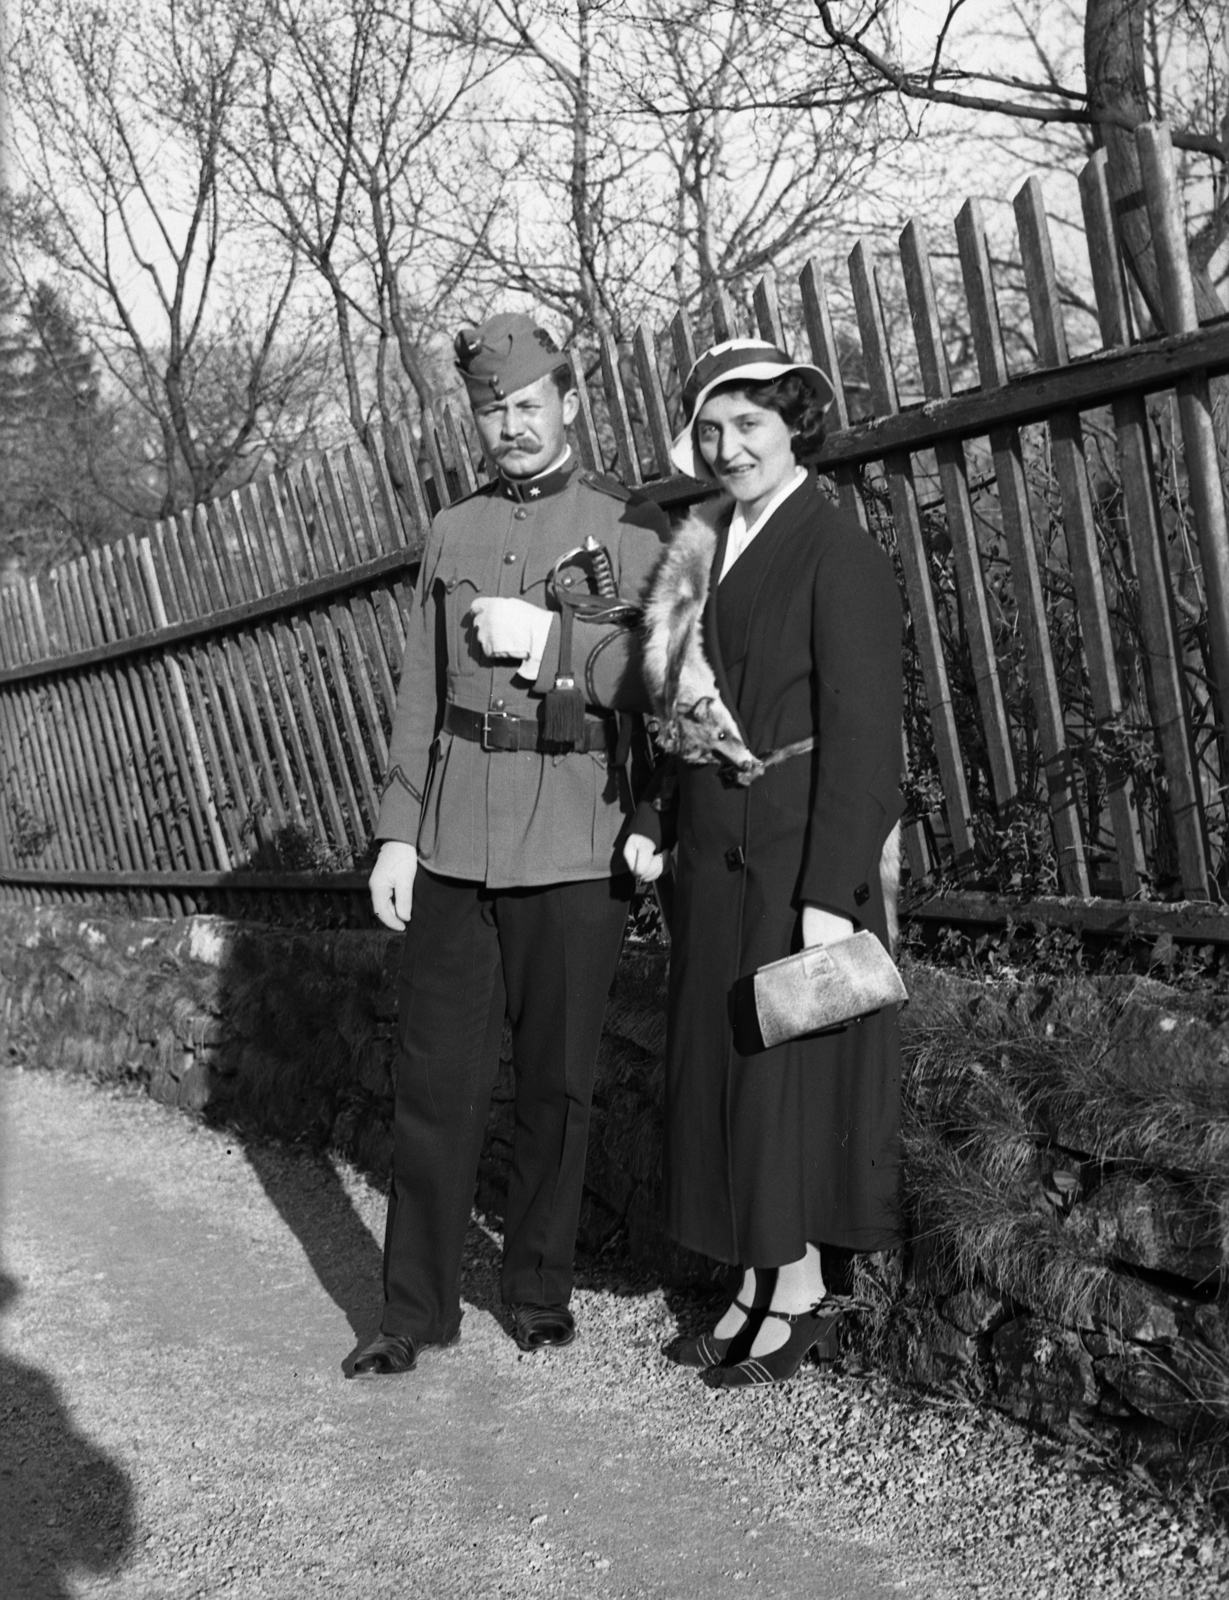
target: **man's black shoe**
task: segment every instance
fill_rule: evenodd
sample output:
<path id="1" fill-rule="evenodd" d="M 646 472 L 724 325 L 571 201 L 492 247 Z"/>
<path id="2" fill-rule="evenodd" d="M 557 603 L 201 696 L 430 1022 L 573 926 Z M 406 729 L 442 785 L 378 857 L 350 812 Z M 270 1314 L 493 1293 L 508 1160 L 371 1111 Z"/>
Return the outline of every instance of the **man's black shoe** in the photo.
<path id="1" fill-rule="evenodd" d="M 573 1315 L 566 1306 L 558 1305 L 543 1306 L 524 1303 L 512 1304 L 515 1341 L 521 1349 L 530 1352 L 545 1348 L 566 1346 L 576 1339 L 576 1327 Z"/>
<path id="2" fill-rule="evenodd" d="M 369 1343 L 355 1359 L 352 1370 L 353 1377 L 363 1377 L 401 1374 L 411 1371 L 416 1365 L 417 1353 L 414 1341 L 407 1336 L 387 1335 L 381 1334 Z"/>

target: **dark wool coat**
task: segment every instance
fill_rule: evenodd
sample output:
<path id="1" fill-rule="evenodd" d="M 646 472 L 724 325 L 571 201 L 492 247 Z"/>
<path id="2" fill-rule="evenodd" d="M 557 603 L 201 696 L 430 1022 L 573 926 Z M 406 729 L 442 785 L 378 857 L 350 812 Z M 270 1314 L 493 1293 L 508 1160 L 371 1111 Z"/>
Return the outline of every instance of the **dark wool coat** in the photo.
<path id="1" fill-rule="evenodd" d="M 768 1267 L 800 1258 L 809 1240 L 861 1251 L 895 1243 L 901 1079 L 896 1011 L 765 1051 L 755 1023 L 750 980 L 757 968 L 800 949 L 801 909 L 808 902 L 841 913 L 889 942 L 881 862 L 894 857 L 902 762 L 901 603 L 890 562 L 871 537 L 821 495 L 813 476 L 778 508 L 718 587 L 731 506 L 704 520 L 694 515 L 675 537 L 654 582 L 645 639 L 646 671 L 669 737 L 683 751 L 658 772 L 658 798 L 639 807 L 634 828 L 678 849 L 672 927 L 663 1178 L 666 1228 L 681 1244 L 722 1261 Z M 730 765 L 704 764 L 704 723 L 716 732 L 711 748 L 759 756 L 814 735 L 815 750 L 771 767 L 747 786 L 729 782 Z M 709 669 L 718 700 L 709 704 L 703 678 Z"/>

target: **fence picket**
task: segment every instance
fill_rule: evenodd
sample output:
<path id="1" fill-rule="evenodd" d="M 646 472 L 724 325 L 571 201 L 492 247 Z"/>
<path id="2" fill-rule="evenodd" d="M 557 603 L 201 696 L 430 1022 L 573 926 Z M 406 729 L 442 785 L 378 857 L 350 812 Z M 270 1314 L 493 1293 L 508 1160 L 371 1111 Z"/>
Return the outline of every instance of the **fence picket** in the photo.
<path id="1" fill-rule="evenodd" d="M 689 316 L 684 309 L 679 309 L 672 318 L 670 324 L 670 337 L 680 391 L 685 383 L 698 356 L 697 347 Z"/>
<path id="2" fill-rule="evenodd" d="M 1229 769 L 1229 534 L 1207 375 L 1197 373 L 1178 380 L 1175 386 L 1182 431 L 1189 493 L 1199 545 L 1222 747 L 1222 774 Z M 1162 283 L 1163 308 L 1170 333 L 1197 331 L 1199 325 L 1189 261 L 1185 225 L 1169 130 L 1164 123 L 1144 123 L 1136 131 L 1148 215 Z"/>
<path id="3" fill-rule="evenodd" d="M 592 401 L 585 375 L 584 365 L 578 350 L 573 347 L 568 353 L 575 389 L 578 396 L 578 408 L 573 430 L 577 439 L 582 465 L 591 470 L 604 470 L 604 462 L 592 408 Z"/>
<path id="4" fill-rule="evenodd" d="M 446 468 L 433 412 L 430 407 L 424 407 L 421 416 L 421 432 L 423 444 L 431 470 L 436 496 L 441 508 L 449 506 L 453 498 L 448 481 Z"/>
<path id="5" fill-rule="evenodd" d="M 625 480 L 639 486 L 643 479 L 620 368 L 618 347 L 610 332 L 603 332 L 599 342 L 603 385 L 619 460 Z"/>
<path id="6" fill-rule="evenodd" d="M 1145 400 L 1134 394 L 1111 402 L 1122 483 L 1123 511 L 1139 589 L 1141 629 L 1150 717 L 1160 746 L 1166 776 L 1167 804 L 1174 831 L 1183 893 L 1192 898 L 1207 898 L 1210 892 L 1207 836 L 1190 728 L 1188 699 L 1181 667 L 1181 657 L 1168 564 L 1165 553 Z M 1129 308 L 1105 171 L 1105 151 L 1096 153 L 1080 174 L 1080 190 L 1103 348 L 1130 343 Z"/>
<path id="7" fill-rule="evenodd" d="M 71 869 L 88 865 L 82 838 L 84 828 L 76 809 L 76 795 L 69 786 L 57 731 L 51 723 L 49 706 L 39 709 L 32 706 L 37 693 L 18 689 L 7 700 L 12 712 L 13 753 L 24 768 L 27 795 L 34 797 L 51 792 L 53 816 L 44 818 L 44 824 L 53 826 L 54 832 L 49 842 L 60 860 L 54 863 Z M 38 698 L 45 698 L 48 692 L 44 689 Z"/>
<path id="8" fill-rule="evenodd" d="M 296 681 L 305 695 L 314 695 L 315 714 L 305 718 L 304 727 L 318 762 L 321 790 L 329 813 L 337 848 L 344 849 L 349 842 L 342 796 L 349 802 L 351 816 L 358 814 L 358 804 L 346 766 L 341 737 L 333 711 L 321 657 L 311 618 L 295 617 L 293 626 L 300 656 L 306 663 L 306 674 Z M 328 755 L 320 732 L 322 726 L 328 741 Z M 333 766 L 329 760 L 329 754 L 333 755 Z"/>
<path id="9" fill-rule="evenodd" d="M 355 684 L 371 734 L 371 741 L 376 757 L 376 778 L 381 778 L 389 762 L 389 743 L 384 732 L 392 723 L 397 696 L 381 632 L 373 593 L 351 597 L 349 606 L 333 606 L 333 614 L 349 639 L 355 662 Z M 382 707 L 375 703 L 373 683 L 378 683 Z"/>
<path id="10" fill-rule="evenodd" d="M 990 620 L 963 444 L 941 440 L 935 451 L 961 609 L 961 618 L 968 643 L 994 799 L 1001 820 L 1009 817 L 1017 796 L 1015 762 Z M 915 218 L 907 224 L 899 239 L 900 255 L 925 398 L 944 399 L 951 395 L 950 369 L 939 317 L 927 241 L 922 223 Z"/>
<path id="11" fill-rule="evenodd" d="M 800 274 L 804 319 L 813 362 L 827 374 L 835 394 L 831 410 L 841 431 L 849 427 L 849 415 L 836 338 L 831 319 L 822 272 L 817 261 L 810 259 Z M 856 517 L 864 529 L 868 526 L 866 513 L 859 491 L 857 471 L 851 467 L 839 466 L 832 473 L 842 509 Z"/>
<path id="12" fill-rule="evenodd" d="M 195 580 L 197 587 L 205 592 L 204 611 L 224 609 L 228 602 L 228 590 L 211 535 L 206 508 L 198 505 L 189 513 L 181 513 L 178 519 L 186 551 L 190 549 L 195 557 Z"/>
<path id="13" fill-rule="evenodd" d="M 51 682 L 19 698 L 29 727 L 33 728 L 47 764 L 54 768 L 58 776 L 65 813 L 72 823 L 68 847 L 88 869 L 104 863 L 96 850 L 89 797 L 84 788 L 85 763 L 75 723 L 65 712 L 61 685 Z M 75 593 L 70 586 L 65 592 L 69 603 L 70 640 L 85 636 L 85 622 L 77 614 Z M 6 594 L 9 615 L 15 618 L 16 597 L 11 591 Z M 74 563 L 64 568 L 71 581 L 76 575 Z"/>
<path id="14" fill-rule="evenodd" d="M 106 742 L 96 699 L 96 681 L 91 673 L 51 686 L 51 696 L 67 719 L 75 739 L 78 760 L 82 760 L 86 778 L 90 779 L 94 816 L 108 859 L 126 858 L 126 834 L 112 772 L 106 761 Z M 38 643 L 38 630 L 30 607 L 22 608 L 22 600 L 29 598 L 29 590 L 13 589 L 14 599 L 26 622 L 26 636 L 30 643 Z M 94 574 L 101 570 L 101 563 L 93 563 Z"/>
<path id="15" fill-rule="evenodd" d="M 354 699 L 361 707 L 371 741 L 360 739 L 350 749 L 358 775 L 358 785 L 365 796 L 372 827 L 379 813 L 378 779 L 389 764 L 389 749 L 371 685 L 371 673 L 366 664 L 366 652 L 358 639 L 358 626 L 354 616 L 363 609 L 363 595 L 356 595 L 349 606 L 332 605 L 326 613 L 333 623 L 342 687 L 357 727 Z M 363 833 L 355 815 L 355 837 L 362 843 Z M 374 772 L 368 755 L 368 741 L 374 758 Z M 349 657 L 349 673 L 343 668 Z"/>
<path id="16" fill-rule="evenodd" d="M 297 664 L 297 641 L 282 628 L 263 633 L 252 630 L 239 633 L 237 641 L 249 671 L 254 674 L 258 697 L 265 712 L 265 726 L 271 741 L 293 825 L 306 832 L 313 828 L 319 838 L 326 835 L 324 817 L 303 743 L 303 730 L 312 735 L 315 724 L 310 712 L 302 722 L 290 693 L 280 654 L 284 642 L 293 653 L 296 682 L 301 674 Z M 327 764 L 321 763 L 320 794 L 328 796 Z"/>
<path id="17" fill-rule="evenodd" d="M 718 283 L 712 286 L 710 293 L 710 315 L 715 343 L 721 343 L 739 336 L 738 320 L 734 305 L 729 293 L 724 284 Z"/>
<path id="18" fill-rule="evenodd" d="M 425 538 L 432 516 L 428 498 L 419 472 L 412 435 L 407 424 L 403 420 L 385 434 L 385 460 L 391 462 L 396 471 L 393 480 L 398 486 L 401 495 L 409 505 L 419 540 Z"/>
<path id="19" fill-rule="evenodd" d="M 937 760 L 946 801 L 948 826 L 952 840 L 955 870 L 962 876 L 970 874 L 975 864 L 969 800 L 955 716 L 919 514 L 912 464 L 908 454 L 893 455 L 884 459 L 915 644 L 920 657 Z M 866 365 L 877 408 L 886 414 L 900 409 L 880 299 L 869 247 L 860 240 L 849 257 L 850 276 Z"/>
<path id="20" fill-rule="evenodd" d="M 368 483 L 359 457 L 353 446 L 346 444 L 341 453 L 345 471 L 342 485 L 351 508 L 361 545 L 366 549 L 368 558 L 382 555 L 391 545 L 382 535 Z M 378 480 L 378 470 L 372 461 L 373 476 Z"/>
<path id="21" fill-rule="evenodd" d="M 97 848 L 101 827 L 101 802 L 96 779 L 93 794 L 89 792 L 85 781 L 89 772 L 82 735 L 81 719 L 74 711 L 68 697 L 69 684 L 53 682 L 46 684 L 42 695 L 47 713 L 47 739 L 56 746 L 61 766 L 61 781 L 68 795 L 82 853 L 87 865 L 95 863 L 105 866 L 105 855 Z M 95 636 L 91 629 L 101 627 L 95 616 L 93 623 L 86 606 L 82 583 L 83 557 L 66 565 L 68 612 L 71 639 L 86 644 Z"/>
<path id="22" fill-rule="evenodd" d="M 1088 895 L 1089 881 L 1071 754 L 1067 742 L 1044 606 L 1019 429 L 1008 427 L 991 430 L 990 443 L 1026 658 L 1028 679 L 1046 778 L 1048 803 L 1056 840 L 1060 878 L 1066 893 Z M 968 200 L 959 213 L 956 226 L 958 248 L 972 325 L 973 343 L 983 389 L 1005 386 L 1009 378 L 997 310 L 984 226 L 978 201 Z"/>
<path id="23" fill-rule="evenodd" d="M 1055 412 L 1047 423 L 1063 514 L 1062 523 L 1076 601 L 1094 717 L 1099 728 L 1119 719 L 1123 707 L 1084 450 L 1083 431 L 1079 412 Z M 1036 177 L 1028 179 L 1014 201 L 1028 297 L 1039 354 L 1047 368 L 1068 365 L 1069 355 L 1043 195 Z M 1133 780 L 1117 761 L 1107 762 L 1108 798 L 1122 889 L 1127 897 L 1137 893 L 1146 870 Z"/>
<path id="24" fill-rule="evenodd" d="M 759 333 L 762 338 L 782 349 L 788 348 L 780 307 L 775 275 L 770 268 L 757 280 L 753 294 L 753 304 Z"/>
<path id="25" fill-rule="evenodd" d="M 656 471 L 659 475 L 668 476 L 673 470 L 670 457 L 672 438 L 664 392 L 657 365 L 656 344 L 651 331 L 642 323 L 637 326 L 634 341 L 634 349 L 641 394 L 643 398 Z"/>
<path id="26" fill-rule="evenodd" d="M 51 835 L 43 842 L 43 850 L 51 852 L 53 865 L 64 866 L 74 864 L 61 824 L 72 816 L 61 783 L 59 763 L 36 753 L 40 723 L 33 722 L 28 714 L 26 697 L 15 693 L 0 697 L 5 738 L 6 769 L 10 763 L 19 778 L 19 789 L 14 796 L 25 818 L 39 818 L 44 829 L 51 828 Z M 11 659 L 15 660 L 18 631 L 13 597 L 8 590 L 0 590 L 0 634 L 11 648 Z M 17 841 L 14 835 L 13 847 L 16 852 Z"/>
<path id="27" fill-rule="evenodd" d="M 387 534 L 380 544 L 388 550 L 410 548 L 426 530 L 426 518 L 418 519 L 416 510 L 411 511 L 407 518 L 408 504 L 402 498 L 394 482 L 393 471 L 389 462 L 391 442 L 387 433 L 382 431 L 373 454 L 372 465 L 379 506 Z"/>
<path id="28" fill-rule="evenodd" d="M 237 719 L 228 725 L 226 701 L 206 641 L 182 652 L 181 660 L 191 694 L 197 704 L 201 731 L 210 767 L 229 793 L 231 805 L 218 804 L 218 815 L 225 831 L 233 862 L 240 863 L 244 854 L 244 819 L 239 810 L 246 800 L 250 818 L 255 798 L 247 796 L 243 773 L 245 765 L 234 741 L 242 724 Z M 164 554 L 166 541 L 155 539 L 150 544 L 151 567 L 167 616 L 183 616 L 188 597 L 178 592 Z M 236 518 L 243 516 L 241 506 L 235 505 Z"/>
<path id="29" fill-rule="evenodd" d="M 266 727 L 275 727 L 275 719 L 271 707 L 262 715 L 261 697 L 247 666 L 243 647 L 232 637 L 215 642 L 213 646 L 225 667 L 225 681 L 232 687 L 240 706 L 248 745 L 255 753 L 263 779 L 260 796 L 270 809 L 274 831 L 279 831 L 291 821 L 303 826 L 303 816 L 291 778 L 288 760 L 277 761 L 278 742 L 271 731 L 266 737 Z M 279 772 L 284 775 L 288 799 L 282 800 L 283 783 L 279 779 Z M 270 740 L 275 747 L 271 753 Z"/>
<path id="30" fill-rule="evenodd" d="M 184 666 L 176 656 L 170 656 L 156 664 L 165 683 L 172 740 L 186 749 L 187 761 L 182 765 L 189 806 L 200 833 L 202 851 L 208 839 L 219 869 L 230 870 L 234 864 L 218 810 L 214 781 L 200 740 L 206 726 L 206 708 L 201 705 L 199 717 L 195 715 Z M 169 622 L 150 543 L 145 542 L 140 551 L 144 574 L 156 625 L 162 627 Z M 181 715 L 182 723 L 176 724 L 175 711 Z"/>
<path id="31" fill-rule="evenodd" d="M 446 401 L 442 408 L 446 435 L 452 457 L 455 463 L 462 495 L 469 495 L 476 490 L 478 483 L 466 433 L 451 403 Z"/>

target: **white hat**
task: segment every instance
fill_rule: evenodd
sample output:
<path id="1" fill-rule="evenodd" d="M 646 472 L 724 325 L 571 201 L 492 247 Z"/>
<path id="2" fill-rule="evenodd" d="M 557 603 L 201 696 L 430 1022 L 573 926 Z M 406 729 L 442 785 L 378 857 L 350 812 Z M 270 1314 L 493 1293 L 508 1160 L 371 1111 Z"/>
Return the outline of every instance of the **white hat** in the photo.
<path id="1" fill-rule="evenodd" d="M 740 381 L 751 382 L 771 381 L 793 371 L 802 375 L 826 410 L 835 396 L 829 377 L 816 365 L 793 361 L 778 347 L 762 340 L 732 339 L 713 346 L 696 360 L 681 391 L 686 425 L 674 440 L 670 458 L 681 472 L 698 477 L 705 470 L 696 460 L 692 430 L 697 415 L 712 391 L 719 386 Z"/>

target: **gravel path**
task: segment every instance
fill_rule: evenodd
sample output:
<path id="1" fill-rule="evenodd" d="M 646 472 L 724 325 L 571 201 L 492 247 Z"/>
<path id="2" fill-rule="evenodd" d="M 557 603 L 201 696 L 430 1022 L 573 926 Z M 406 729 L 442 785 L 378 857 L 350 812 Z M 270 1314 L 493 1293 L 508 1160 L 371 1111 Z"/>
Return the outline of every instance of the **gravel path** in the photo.
<path id="1" fill-rule="evenodd" d="M 1217 1596 L 1229 1585 L 1229 1542 L 1221 1535 L 996 1417 L 898 1392 L 869 1377 L 816 1375 L 767 1394 L 716 1395 L 663 1359 L 659 1347 L 701 1311 L 696 1301 L 588 1273 L 576 1300 L 582 1340 L 554 1356 L 522 1357 L 499 1324 L 495 1248 L 479 1226 L 471 1230 L 462 1345 L 425 1355 L 416 1374 L 380 1383 L 344 1382 L 340 1363 L 377 1321 L 383 1198 L 348 1171 L 298 1151 L 238 1143 L 140 1098 L 105 1093 L 81 1082 L 9 1070 L 2 1074 L 5 1344 L 0 1359 L 0 1593 L 5 1600 L 236 1595 L 239 1600 L 412 1597 L 786 1597 L 962 1600 L 966 1597 Z"/>

